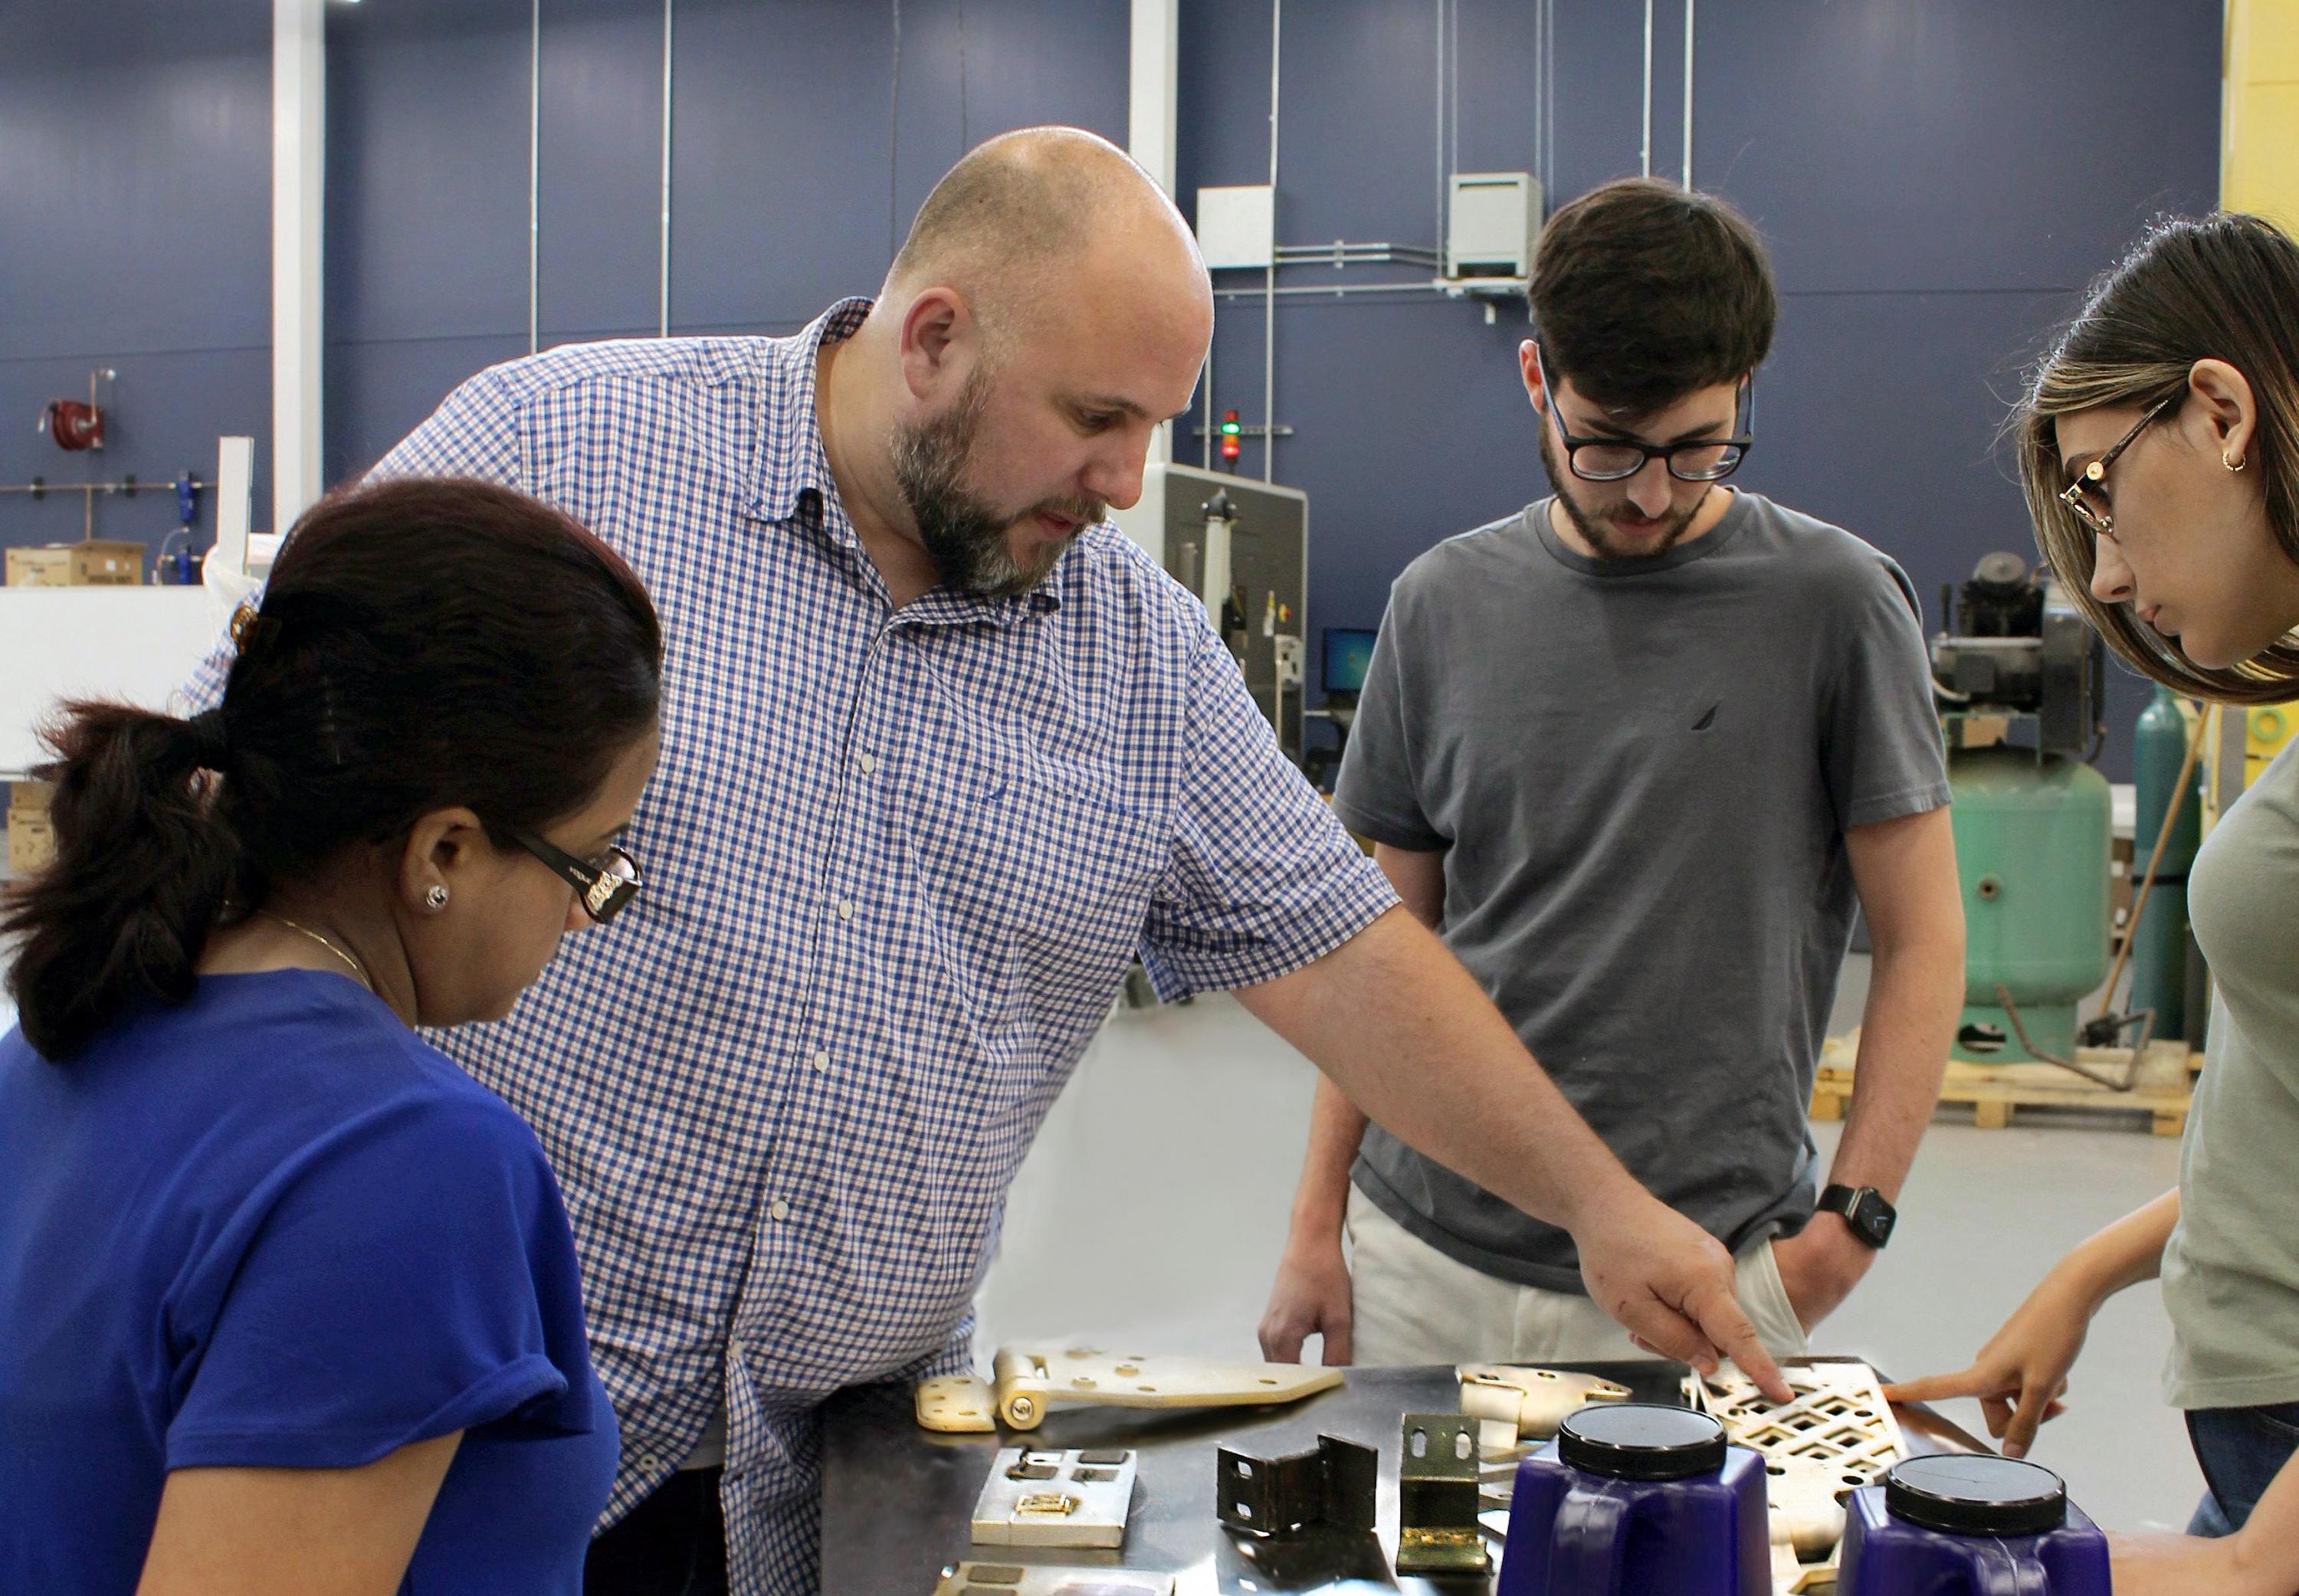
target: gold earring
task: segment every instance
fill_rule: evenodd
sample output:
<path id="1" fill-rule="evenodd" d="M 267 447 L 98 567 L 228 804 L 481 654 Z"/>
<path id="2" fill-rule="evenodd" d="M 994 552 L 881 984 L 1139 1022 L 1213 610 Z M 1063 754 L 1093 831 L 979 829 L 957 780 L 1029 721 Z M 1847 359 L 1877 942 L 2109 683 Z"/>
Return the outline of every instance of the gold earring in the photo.
<path id="1" fill-rule="evenodd" d="M 2226 469 L 2232 473 L 2244 470 L 2247 462 L 2235 458 L 2232 453 L 2223 454 L 2222 462 Z"/>

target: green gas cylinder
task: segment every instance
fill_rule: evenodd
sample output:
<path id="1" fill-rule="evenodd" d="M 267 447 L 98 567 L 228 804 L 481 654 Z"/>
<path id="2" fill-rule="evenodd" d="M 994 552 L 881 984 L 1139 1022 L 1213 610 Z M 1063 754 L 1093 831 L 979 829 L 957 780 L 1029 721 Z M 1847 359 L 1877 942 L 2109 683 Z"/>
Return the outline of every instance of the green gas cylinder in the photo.
<path id="1" fill-rule="evenodd" d="M 1951 754 L 1952 818 L 1967 928 L 1966 993 L 1954 1055 L 1979 1063 L 2034 1063 L 2041 1054 L 2074 1057 L 2078 1004 L 2105 979 L 2109 955 L 2112 803 L 2109 784 L 2099 773 L 2077 759 L 2000 745 Z"/>
<path id="2" fill-rule="evenodd" d="M 2188 790 L 2182 795 L 2144 909 L 2133 931 L 2132 984 L 2127 1011 L 2154 1011 L 2154 1037 L 2177 1039 L 2191 1034 L 2187 1015 L 2187 875 L 2200 841 L 2202 805 L 2195 780 L 2200 771 L 2191 771 Z M 2190 726 L 2170 689 L 2158 684 L 2153 700 L 2137 721 L 2134 765 L 2136 799 L 2133 868 L 2135 894 L 2140 886 L 2186 760 Z"/>

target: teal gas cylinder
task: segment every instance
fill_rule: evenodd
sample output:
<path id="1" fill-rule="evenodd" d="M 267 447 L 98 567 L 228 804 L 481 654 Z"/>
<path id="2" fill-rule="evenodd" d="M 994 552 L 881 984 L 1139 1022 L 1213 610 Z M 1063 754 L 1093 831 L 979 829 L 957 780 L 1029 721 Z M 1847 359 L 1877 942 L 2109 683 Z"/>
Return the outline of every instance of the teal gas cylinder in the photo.
<path id="1" fill-rule="evenodd" d="M 2153 1036 L 2173 1040 L 2201 1033 L 2201 1023 L 2191 1023 L 2187 980 L 2188 966 L 2187 876 L 2200 841 L 2202 802 L 2197 790 L 2200 765 L 2194 769 L 2166 841 L 2153 887 L 2133 935 L 2131 993 L 2126 1008 L 2154 1012 Z M 2190 727 L 2170 688 L 2158 684 L 2153 701 L 2137 720 L 2135 742 L 2136 821 L 2134 835 L 2134 890 L 2140 884 L 2186 762 Z"/>
<path id="2" fill-rule="evenodd" d="M 2089 765 L 2071 758 L 2002 746 L 1954 751 L 1950 757 L 1954 831 L 1966 922 L 1966 993 L 1953 1055 L 1978 1063 L 2035 1063 L 2039 1051 L 2071 1059 L 2076 1046 L 2078 1004 L 2104 980 L 2109 962 L 2112 804 L 2108 781 Z M 2004 1005 L 1999 987 L 2009 996 L 2017 1018 Z M 2021 1042 L 2021 1026 L 2036 1052 Z"/>

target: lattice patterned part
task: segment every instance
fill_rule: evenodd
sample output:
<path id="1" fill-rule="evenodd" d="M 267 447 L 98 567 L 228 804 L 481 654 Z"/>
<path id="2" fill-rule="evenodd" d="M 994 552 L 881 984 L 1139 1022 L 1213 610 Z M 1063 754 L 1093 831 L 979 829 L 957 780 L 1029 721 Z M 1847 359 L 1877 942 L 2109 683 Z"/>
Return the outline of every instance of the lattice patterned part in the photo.
<path id="1" fill-rule="evenodd" d="M 1722 1423 L 1730 1440 L 1763 1453 L 1771 1460 L 1788 1461 L 1835 1475 L 1840 1489 L 1873 1484 L 1907 1452 L 1905 1441 L 1872 1370 L 1863 1363 L 1832 1363 L 1789 1368 L 1783 1371 L 1796 1396 L 1790 1403 L 1775 1405 L 1738 1372 L 1700 1380 L 1702 1405 Z"/>

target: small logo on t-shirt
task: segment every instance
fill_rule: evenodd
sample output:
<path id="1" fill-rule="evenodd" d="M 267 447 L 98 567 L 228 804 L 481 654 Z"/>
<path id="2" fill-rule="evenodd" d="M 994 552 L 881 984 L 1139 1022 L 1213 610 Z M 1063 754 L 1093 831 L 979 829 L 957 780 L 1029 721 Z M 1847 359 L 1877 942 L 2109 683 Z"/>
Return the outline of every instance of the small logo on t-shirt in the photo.
<path id="1" fill-rule="evenodd" d="M 1714 721 L 1720 704 L 1712 704 L 1693 725 L 1691 730 L 1696 732 L 1704 732 L 1711 727 Z"/>

